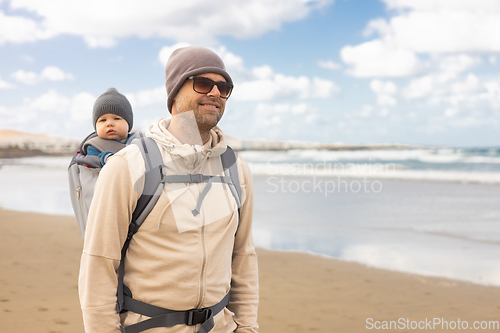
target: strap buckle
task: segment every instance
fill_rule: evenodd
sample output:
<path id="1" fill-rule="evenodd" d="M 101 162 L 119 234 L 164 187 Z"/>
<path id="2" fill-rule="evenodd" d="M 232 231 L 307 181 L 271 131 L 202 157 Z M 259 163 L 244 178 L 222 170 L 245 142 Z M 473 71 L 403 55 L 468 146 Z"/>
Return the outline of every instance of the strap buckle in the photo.
<path id="1" fill-rule="evenodd" d="M 189 175 L 190 179 L 190 182 L 195 183 L 199 183 L 203 182 L 203 175 L 201 174 L 191 174 Z"/>
<path id="2" fill-rule="evenodd" d="M 138 228 L 137 224 L 133 221 L 131 221 L 131 223 L 129 225 L 129 229 L 128 231 L 126 240 L 130 241 L 134 234 L 137 232 Z"/>
<path id="3" fill-rule="evenodd" d="M 160 182 L 164 184 L 166 183 L 166 175 L 165 168 L 163 164 L 161 164 L 160 166 L 159 164 L 160 178 Z"/>
<path id="4" fill-rule="evenodd" d="M 191 326 L 204 323 L 206 321 L 210 318 L 212 314 L 212 310 L 208 308 L 204 308 L 206 309 L 195 309 L 187 311 L 186 312 L 187 317 L 186 324 L 186 325 Z"/>

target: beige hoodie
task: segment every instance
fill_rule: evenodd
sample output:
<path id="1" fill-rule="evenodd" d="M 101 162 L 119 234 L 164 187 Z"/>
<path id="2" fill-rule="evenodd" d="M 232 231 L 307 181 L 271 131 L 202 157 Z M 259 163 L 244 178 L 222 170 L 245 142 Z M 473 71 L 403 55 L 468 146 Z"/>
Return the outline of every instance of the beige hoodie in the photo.
<path id="1" fill-rule="evenodd" d="M 256 332 L 257 326 L 258 288 L 257 261 L 251 233 L 253 202 L 253 185 L 248 166 L 242 158 L 238 157 L 237 164 L 242 192 L 241 219 L 238 229 L 238 214 L 236 202 L 227 185 L 215 182 L 203 201 L 199 215 L 195 216 L 190 212 L 196 207 L 198 198 L 206 183 L 194 184 L 166 184 L 158 202 L 132 239 L 125 260 L 124 284 L 130 288 L 135 299 L 171 310 L 183 310 L 208 307 L 218 303 L 231 289 L 231 298 L 228 307 L 214 317 L 215 325 L 211 333 L 244 332 Z M 131 216 L 142 190 L 145 165 L 140 152 L 135 145 L 130 145 L 109 159 L 99 177 L 89 215 L 79 277 L 79 293 L 86 332 L 113 333 L 119 332 L 119 324 L 128 325 L 147 319 L 138 314 L 127 312 L 121 315 L 116 314 L 117 269 L 119 265 L 121 249 L 125 241 Z M 220 156 L 226 149 L 223 133 L 216 127 L 212 130 L 210 140 L 203 146 L 193 146 L 181 143 L 167 131 L 169 120 L 161 119 L 147 129 L 146 135 L 155 139 L 161 151 L 167 174 L 191 174 L 222 175 Z M 196 332 L 199 326 L 178 325 L 173 327 L 151 329 L 146 332 Z"/>

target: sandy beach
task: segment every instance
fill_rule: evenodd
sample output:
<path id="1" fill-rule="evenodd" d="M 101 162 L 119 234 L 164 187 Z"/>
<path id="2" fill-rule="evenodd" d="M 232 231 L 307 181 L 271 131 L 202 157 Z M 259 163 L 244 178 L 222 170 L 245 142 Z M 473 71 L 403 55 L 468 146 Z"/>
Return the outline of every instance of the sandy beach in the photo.
<path id="1" fill-rule="evenodd" d="M 260 294 L 259 324 L 261 333 L 296 332 L 358 332 L 379 331 L 406 332 L 418 330 L 418 326 L 436 331 L 454 331 L 467 325 L 469 329 L 486 332 L 500 331 L 491 326 L 500 323 L 500 288 L 427 277 L 371 268 L 361 265 L 307 254 L 259 250 Z M 83 332 L 77 289 L 77 279 L 82 241 L 74 217 L 58 216 L 0 210 L 0 331 L 8 333 L 37 332 Z M 392 320 L 393 329 L 383 329 L 385 324 L 390 325 Z"/>

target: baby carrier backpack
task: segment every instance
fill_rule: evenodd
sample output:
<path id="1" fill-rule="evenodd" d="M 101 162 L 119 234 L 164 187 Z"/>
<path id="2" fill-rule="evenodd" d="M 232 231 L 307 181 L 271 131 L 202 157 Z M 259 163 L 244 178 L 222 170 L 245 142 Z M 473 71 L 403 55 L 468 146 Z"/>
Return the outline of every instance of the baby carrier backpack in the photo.
<path id="1" fill-rule="evenodd" d="M 170 327 L 180 324 L 185 324 L 190 326 L 201 324 L 198 333 L 207 333 L 214 327 L 213 317 L 229 304 L 229 293 L 218 303 L 214 306 L 202 309 L 194 309 L 186 311 L 175 311 L 162 308 L 133 299 L 130 289 L 123 284 L 125 256 L 133 236 L 138 230 L 157 202 L 162 192 L 165 183 L 207 183 L 198 200 L 197 206 L 192 211 L 193 215 L 198 215 L 202 202 L 214 182 L 219 182 L 227 184 L 236 201 L 238 209 L 238 227 L 240 222 L 241 212 L 241 194 L 235 154 L 231 147 L 227 146 L 226 150 L 221 156 L 224 176 L 214 176 L 199 174 L 175 175 L 166 175 L 162 157 L 156 142 L 152 138 L 140 137 L 133 140 L 131 144 L 136 144 L 141 152 L 146 168 L 143 193 L 139 198 L 130 223 L 127 238 L 122 248 L 120 264 L 118 271 L 117 312 L 131 311 L 151 318 L 126 327 L 119 328 L 125 333 L 138 333 L 156 327 Z M 98 156 L 84 156 L 85 148 L 90 140 L 97 137 L 96 133 L 92 133 L 81 142 L 68 167 L 71 200 L 81 233 L 84 238 L 89 208 L 93 197 L 94 189 L 101 167 Z"/>
<path id="2" fill-rule="evenodd" d="M 83 238 L 84 237 L 90 205 L 93 197 L 95 184 L 102 167 L 99 156 L 87 155 L 87 150 L 88 145 L 94 146 L 101 151 L 112 151 L 116 152 L 125 147 L 127 145 L 114 140 L 107 140 L 99 138 L 94 131 L 86 137 L 80 144 L 76 152 L 73 156 L 68 169 L 70 192 L 70 196 L 76 219 Z"/>

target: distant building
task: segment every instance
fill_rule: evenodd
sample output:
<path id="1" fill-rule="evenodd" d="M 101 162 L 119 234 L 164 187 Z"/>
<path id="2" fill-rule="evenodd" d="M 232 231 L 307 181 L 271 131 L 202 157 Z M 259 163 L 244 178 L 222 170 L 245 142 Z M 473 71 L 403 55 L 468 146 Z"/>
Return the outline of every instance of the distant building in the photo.
<path id="1" fill-rule="evenodd" d="M 0 130 L 0 149 L 5 149 L 14 148 L 25 150 L 39 150 L 51 154 L 70 154 L 76 151 L 78 147 L 79 141 L 72 139 L 55 137 L 51 137 L 44 135 L 27 133 L 10 130 Z"/>

